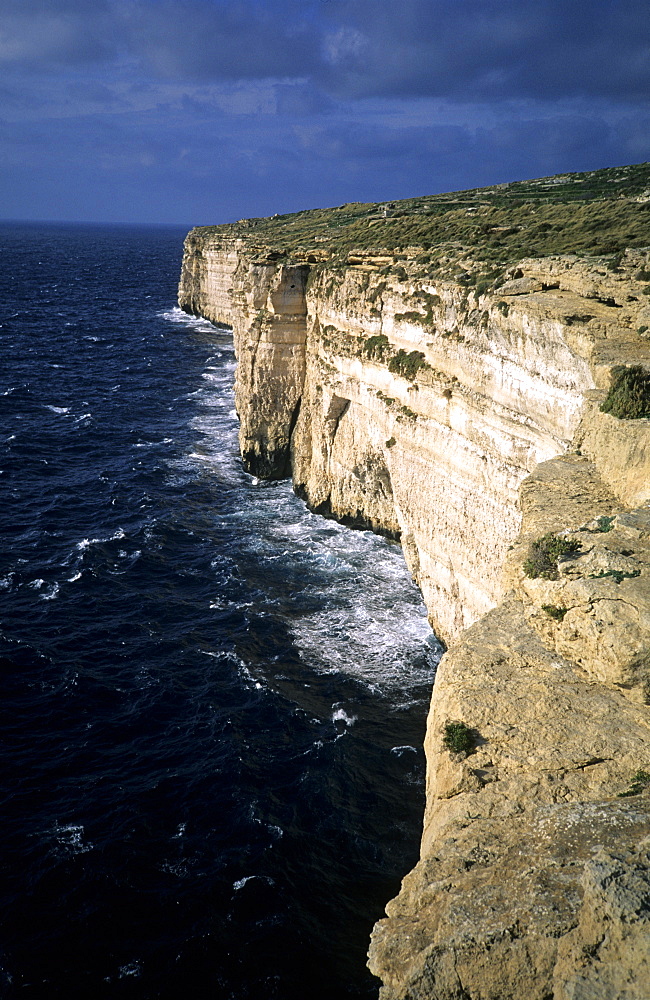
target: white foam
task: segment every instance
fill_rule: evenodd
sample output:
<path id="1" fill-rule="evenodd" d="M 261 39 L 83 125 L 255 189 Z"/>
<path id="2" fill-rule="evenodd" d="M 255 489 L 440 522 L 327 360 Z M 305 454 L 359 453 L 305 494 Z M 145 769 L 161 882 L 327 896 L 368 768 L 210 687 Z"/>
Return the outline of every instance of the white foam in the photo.
<path id="1" fill-rule="evenodd" d="M 256 615 L 267 613 L 277 605 L 303 661 L 316 672 L 344 674 L 359 679 L 375 690 L 399 692 L 399 699 L 411 698 L 413 687 L 432 683 L 440 649 L 430 629 L 421 595 L 411 580 L 400 547 L 366 531 L 354 531 L 312 513 L 293 494 L 290 483 L 264 481 L 243 472 L 237 445 L 237 424 L 232 387 L 234 362 L 204 369 L 204 387 L 192 394 L 200 412 L 191 425 L 198 434 L 190 453 L 169 463 L 180 477 L 212 470 L 222 484 L 236 486 L 235 494 L 241 496 L 240 508 L 218 518 L 218 524 L 235 530 L 241 546 L 251 554 L 271 580 L 287 566 L 301 593 L 297 613 L 286 612 L 287 594 L 270 586 L 255 604 Z M 220 559 L 214 565 L 215 575 L 224 572 Z M 214 599 L 210 607 L 219 611 L 224 603 Z M 180 310 L 166 314 L 178 321 Z M 259 684 L 250 674 L 246 679 Z M 333 721 L 345 722 L 344 716 Z"/>
<path id="2" fill-rule="evenodd" d="M 258 876 L 248 876 L 233 882 L 233 890 L 237 891 L 241 890 L 248 882 L 254 880 Z"/>
<path id="3" fill-rule="evenodd" d="M 193 316 L 185 312 L 177 306 L 169 310 L 157 313 L 158 316 L 172 323 L 202 331 L 230 332 L 228 327 L 216 325 L 204 317 L 200 316 Z"/>
<path id="4" fill-rule="evenodd" d="M 240 890 L 249 882 L 255 880 L 263 882 L 269 885 L 275 885 L 274 880 L 267 876 L 261 876 L 254 875 L 250 876 L 247 876 L 233 882 L 233 888 L 236 892 Z"/>
<path id="5" fill-rule="evenodd" d="M 120 527 L 113 534 L 103 538 L 99 537 L 95 538 L 85 538 L 76 544 L 76 548 L 81 551 L 88 549 L 91 545 L 104 543 L 125 538 L 125 531 Z"/>
<path id="6" fill-rule="evenodd" d="M 41 599 L 46 600 L 51 600 L 56 598 L 59 592 L 59 584 L 55 582 L 40 594 Z"/>
<path id="7" fill-rule="evenodd" d="M 138 977 L 141 973 L 141 966 L 138 961 L 134 961 L 119 967 L 119 979 L 130 977 Z"/>
<path id="8" fill-rule="evenodd" d="M 46 409 L 47 409 L 54 413 L 59 414 L 67 414 L 71 408 L 67 407 L 64 407 L 47 404 L 44 404 Z"/>
<path id="9" fill-rule="evenodd" d="M 332 722 L 344 722 L 345 726 L 349 728 L 357 721 L 357 716 L 352 715 L 348 715 L 346 711 L 341 707 L 333 706 L 334 710 L 332 717 Z"/>
<path id="10" fill-rule="evenodd" d="M 67 854 L 76 855 L 86 853 L 92 850 L 94 845 L 90 842 L 84 842 L 84 826 L 80 824 L 68 824 L 61 826 L 57 820 L 51 832 L 51 835 L 58 847 L 63 849 Z"/>

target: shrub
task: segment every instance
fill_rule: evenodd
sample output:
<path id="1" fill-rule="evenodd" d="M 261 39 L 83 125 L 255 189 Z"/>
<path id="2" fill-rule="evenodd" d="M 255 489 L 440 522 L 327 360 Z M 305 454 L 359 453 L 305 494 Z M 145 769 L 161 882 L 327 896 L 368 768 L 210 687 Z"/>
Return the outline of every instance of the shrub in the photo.
<path id="1" fill-rule="evenodd" d="M 394 357 L 388 362 L 388 368 L 392 373 L 400 375 L 414 382 L 418 370 L 426 363 L 424 353 L 417 351 L 413 351 L 408 353 L 401 348 Z"/>
<path id="2" fill-rule="evenodd" d="M 396 445 L 396 440 L 392 435 L 388 440 L 386 440 L 385 445 L 387 448 L 391 448 Z"/>
<path id="3" fill-rule="evenodd" d="M 626 791 L 619 793 L 618 797 L 628 797 L 638 795 L 642 793 L 644 789 L 650 785 L 650 772 L 640 769 L 639 769 L 632 778 L 630 786 Z"/>
<path id="4" fill-rule="evenodd" d="M 446 723 L 444 729 L 443 744 L 451 753 L 463 753 L 467 754 L 476 746 L 477 733 L 461 721 L 451 721 Z"/>
<path id="5" fill-rule="evenodd" d="M 543 605 L 542 608 L 549 617 L 555 620 L 562 621 L 568 610 L 569 609 L 551 605 Z"/>
<path id="6" fill-rule="evenodd" d="M 578 540 L 559 537 L 552 533 L 548 533 L 531 543 L 527 557 L 523 564 L 524 571 L 528 577 L 554 580 L 559 578 L 557 561 L 561 556 L 573 553 L 580 549 L 581 544 Z"/>
<path id="7" fill-rule="evenodd" d="M 378 334 L 367 339 L 364 344 L 363 349 L 364 353 L 370 358 L 382 361 L 389 348 L 389 342 L 388 337 L 384 334 Z"/>
<path id="8" fill-rule="evenodd" d="M 650 416 L 650 372 L 640 365 L 633 366 L 615 366 L 611 371 L 611 383 L 607 397 L 600 406 L 600 410 L 620 419 L 636 419 Z"/>
<path id="9" fill-rule="evenodd" d="M 416 311 L 410 311 L 405 313 L 396 313 L 394 316 L 395 321 L 404 321 L 421 324 L 425 324 L 427 318 L 425 314 L 422 314 Z"/>
<path id="10" fill-rule="evenodd" d="M 604 570 L 597 574 L 591 574 L 589 578 L 594 579 L 612 578 L 617 585 L 621 583 L 623 579 L 631 579 L 639 577 L 641 571 L 638 569 L 629 572 L 613 569 L 605 572 Z"/>
<path id="11" fill-rule="evenodd" d="M 611 516 L 601 516 L 597 518 L 596 527 L 595 531 L 602 533 L 606 533 L 612 530 L 614 519 L 615 521 L 615 516 L 613 515 Z"/>

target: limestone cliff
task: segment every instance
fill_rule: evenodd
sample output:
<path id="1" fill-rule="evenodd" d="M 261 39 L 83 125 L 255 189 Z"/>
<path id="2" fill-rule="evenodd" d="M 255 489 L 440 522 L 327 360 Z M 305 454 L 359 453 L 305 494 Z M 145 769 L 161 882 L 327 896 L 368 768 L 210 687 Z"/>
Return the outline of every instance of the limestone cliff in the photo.
<path id="1" fill-rule="evenodd" d="M 499 190 L 385 206 L 360 206 L 200 230 L 188 235 L 178 300 L 184 309 L 233 326 L 238 361 L 236 395 L 243 460 L 256 476 L 293 476 L 295 488 L 314 510 L 400 538 L 408 565 L 422 590 L 435 631 L 451 645 L 438 670 L 427 734 L 427 803 L 421 860 L 372 936 L 371 969 L 383 979 L 382 997 L 488 1000 L 650 998 L 650 885 L 645 778 L 650 760 L 650 419 L 622 420 L 601 411 L 613 365 L 650 364 L 650 235 L 646 167 L 635 174 L 606 172 Z M 569 552 L 547 578 L 524 572 L 531 542 L 548 533 L 565 538 Z M 448 721 L 461 719 L 473 733 L 469 752 L 450 755 L 443 742 Z M 348 245 L 331 240 L 347 224 Z M 592 192 L 577 204 L 570 199 L 578 189 Z M 460 242 L 471 225 L 474 242 Z"/>

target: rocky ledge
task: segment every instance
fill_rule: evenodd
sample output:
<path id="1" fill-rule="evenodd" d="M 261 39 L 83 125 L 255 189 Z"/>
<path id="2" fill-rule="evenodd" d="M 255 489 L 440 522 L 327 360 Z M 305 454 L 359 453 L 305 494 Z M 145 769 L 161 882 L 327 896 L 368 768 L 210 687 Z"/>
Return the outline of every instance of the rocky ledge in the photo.
<path id="1" fill-rule="evenodd" d="M 351 206 L 191 231 L 187 239 L 179 296 L 180 307 L 233 327 L 237 357 L 236 397 L 243 461 L 256 476 L 293 476 L 295 489 L 315 511 L 399 538 L 438 635 L 450 644 L 438 670 L 427 729 L 427 802 L 420 860 L 373 933 L 369 968 L 383 980 L 382 1000 L 647 1000 L 650 995 L 650 885 L 648 811 L 650 788 L 650 454 L 650 168 L 646 165 L 385 205 Z"/>

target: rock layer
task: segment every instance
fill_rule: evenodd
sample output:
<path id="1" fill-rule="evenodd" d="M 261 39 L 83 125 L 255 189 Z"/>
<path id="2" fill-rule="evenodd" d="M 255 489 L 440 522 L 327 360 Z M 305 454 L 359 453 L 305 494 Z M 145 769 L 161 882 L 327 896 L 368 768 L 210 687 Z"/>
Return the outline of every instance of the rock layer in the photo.
<path id="1" fill-rule="evenodd" d="M 650 420 L 622 421 L 599 411 L 613 364 L 650 362 L 647 251 L 629 250 L 609 270 L 602 259 L 566 255 L 522 260 L 507 269 L 496 288 L 470 288 L 454 278 L 424 274 L 412 256 L 363 251 L 329 264 L 316 246 L 290 257 L 225 229 L 189 234 L 178 301 L 184 309 L 233 326 L 238 361 L 236 397 L 243 462 L 256 476 L 293 476 L 295 488 L 316 511 L 400 538 L 408 564 L 423 593 L 435 631 L 451 645 L 438 670 L 427 733 L 427 802 L 421 859 L 374 932 L 369 967 L 383 980 L 382 1000 L 595 1000 L 648 1000 L 650 989 L 647 793 L 633 776 L 650 766 Z M 557 579 L 530 579 L 522 569 L 532 539 L 559 532 L 580 546 L 559 564 Z M 445 723 L 462 719 L 475 733 L 470 754 L 452 756 L 444 747 Z"/>

